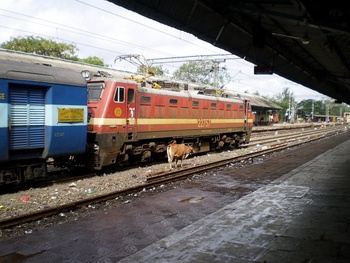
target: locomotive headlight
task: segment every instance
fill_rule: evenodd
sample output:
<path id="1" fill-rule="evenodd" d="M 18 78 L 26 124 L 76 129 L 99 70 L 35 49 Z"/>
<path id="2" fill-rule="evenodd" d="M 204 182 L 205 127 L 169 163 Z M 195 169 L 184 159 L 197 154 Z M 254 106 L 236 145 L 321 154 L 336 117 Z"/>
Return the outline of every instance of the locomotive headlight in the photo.
<path id="1" fill-rule="evenodd" d="M 85 70 L 81 71 L 82 76 L 88 81 L 89 79 L 90 81 L 90 74 L 89 70 Z"/>

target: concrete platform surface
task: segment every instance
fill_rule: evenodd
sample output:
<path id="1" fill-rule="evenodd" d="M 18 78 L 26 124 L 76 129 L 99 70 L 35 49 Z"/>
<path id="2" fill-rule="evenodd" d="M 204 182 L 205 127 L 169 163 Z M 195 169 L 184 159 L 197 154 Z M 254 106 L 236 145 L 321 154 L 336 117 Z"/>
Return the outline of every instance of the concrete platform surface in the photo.
<path id="1" fill-rule="evenodd" d="M 153 244 L 118 262 L 265 262 L 350 262 L 350 160 L 350 139 L 278 179 L 273 182 L 209 215 L 173 234 L 168 236 Z"/>

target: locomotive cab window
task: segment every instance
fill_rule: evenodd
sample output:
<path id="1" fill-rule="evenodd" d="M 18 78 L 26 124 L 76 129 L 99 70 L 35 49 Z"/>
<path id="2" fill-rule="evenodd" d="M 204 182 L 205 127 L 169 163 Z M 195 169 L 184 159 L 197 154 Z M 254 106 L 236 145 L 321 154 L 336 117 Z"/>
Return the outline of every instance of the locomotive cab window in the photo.
<path id="1" fill-rule="evenodd" d="M 128 103 L 136 102 L 135 101 L 135 94 L 134 89 L 128 89 Z"/>
<path id="2" fill-rule="evenodd" d="M 125 100 L 125 88 L 123 87 L 119 87 L 119 85 L 116 89 L 115 95 L 114 97 L 114 101 L 117 102 L 124 102 Z"/>
<path id="3" fill-rule="evenodd" d="M 88 95 L 88 100 L 91 101 L 99 101 L 101 99 L 102 91 L 103 91 L 105 87 L 104 83 L 89 83 L 88 85 L 87 83 Z"/>

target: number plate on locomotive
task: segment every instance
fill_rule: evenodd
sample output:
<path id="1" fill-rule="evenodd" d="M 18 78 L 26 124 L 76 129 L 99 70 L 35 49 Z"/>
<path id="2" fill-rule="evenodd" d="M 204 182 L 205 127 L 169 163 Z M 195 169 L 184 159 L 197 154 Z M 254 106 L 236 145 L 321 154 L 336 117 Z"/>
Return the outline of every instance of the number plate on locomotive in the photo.
<path id="1" fill-rule="evenodd" d="M 198 126 L 199 127 L 206 127 L 204 128 L 209 127 L 211 126 L 211 120 L 209 119 L 199 119 L 197 120 Z"/>

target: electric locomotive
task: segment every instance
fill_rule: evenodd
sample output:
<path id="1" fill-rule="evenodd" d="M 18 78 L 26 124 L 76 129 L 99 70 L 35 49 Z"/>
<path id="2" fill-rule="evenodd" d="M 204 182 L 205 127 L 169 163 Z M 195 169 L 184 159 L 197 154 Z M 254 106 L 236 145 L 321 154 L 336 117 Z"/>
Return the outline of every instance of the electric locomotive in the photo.
<path id="1" fill-rule="evenodd" d="M 109 165 L 118 165 L 128 162 L 138 162 L 165 157 L 167 145 L 175 140 L 178 143 L 185 143 L 193 145 L 196 152 L 207 152 L 214 149 L 229 147 L 237 147 L 249 142 L 253 124 L 250 101 L 238 97 L 230 98 L 222 96 L 209 96 L 197 91 L 188 89 L 188 84 L 167 86 L 150 78 L 139 81 L 116 78 L 111 75 L 98 78 L 92 78 L 88 83 L 88 143 L 91 155 L 89 163 L 97 170 Z"/>
<path id="2" fill-rule="evenodd" d="M 0 184 L 24 182 L 28 180 L 47 176 L 47 160 L 53 157 L 56 163 L 66 163 L 73 156 L 82 154 L 86 151 L 87 127 L 87 98 L 86 81 L 80 73 L 71 70 L 36 64 L 5 60 L 0 60 L 0 180 Z"/>

